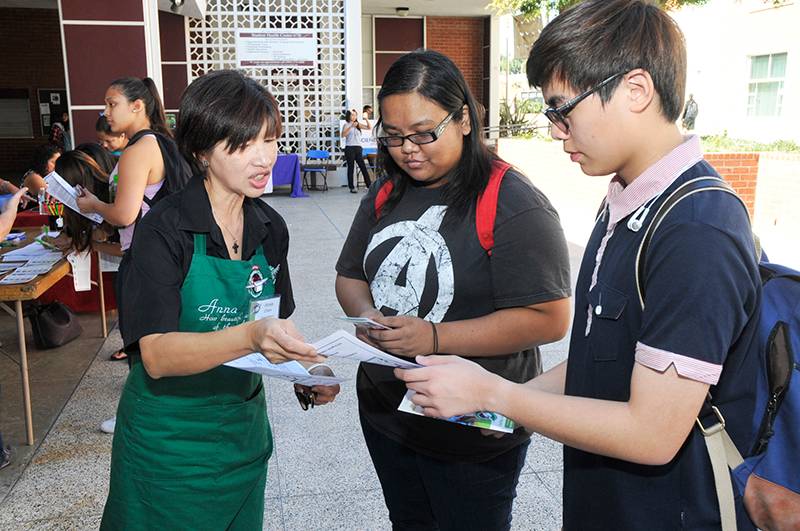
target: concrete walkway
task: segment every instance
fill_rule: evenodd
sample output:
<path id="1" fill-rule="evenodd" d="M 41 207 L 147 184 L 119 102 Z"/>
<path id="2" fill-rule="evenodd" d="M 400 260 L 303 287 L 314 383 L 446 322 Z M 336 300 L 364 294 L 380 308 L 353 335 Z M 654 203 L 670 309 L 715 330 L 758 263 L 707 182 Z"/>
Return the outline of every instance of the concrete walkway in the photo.
<path id="1" fill-rule="evenodd" d="M 361 436 L 354 385 L 356 365 L 344 362 L 333 363 L 336 373 L 351 378 L 333 405 L 304 412 L 299 407 L 288 383 L 267 380 L 269 413 L 275 437 L 266 496 L 265 529 L 277 530 L 339 529 L 356 530 L 391 529 L 379 484 Z M 51 420 L 39 429 L 40 447 L 18 452 L 19 463 L 0 472 L 0 529 L 97 529 L 108 489 L 111 437 L 98 432 L 99 423 L 113 414 L 127 371 L 125 364 L 106 361 L 109 354 L 121 345 L 116 330 L 102 345 L 84 375 L 75 377 L 76 388 L 64 407 L 39 404 L 34 416 Z M 291 233 L 290 264 L 297 306 L 293 319 L 309 340 L 317 339 L 341 327 L 332 317 L 342 315 L 333 292 L 334 266 L 360 197 L 347 193 L 347 189 L 336 188 L 325 193 L 313 191 L 308 199 L 293 199 L 280 193 L 267 199 L 286 219 Z M 532 158 L 529 143 L 527 156 L 517 158 L 513 151 L 504 155 L 522 167 L 535 161 L 535 172 L 528 170 L 534 181 L 560 209 L 571 196 L 568 218 L 562 213 L 568 239 L 575 241 L 587 232 L 605 188 L 605 180 L 588 181 L 565 157 L 556 143 L 539 143 Z M 520 482 L 514 513 L 514 529 L 560 529 L 561 445 L 535 435 Z M 566 358 L 567 340 L 543 348 L 546 368 Z M 0 365 L 4 396 L 19 394 L 19 384 L 9 385 L 19 375 Z M 76 346 L 63 356 L 85 356 L 94 343 Z M 571 242 L 570 248 L 574 274 L 583 249 Z M 11 341 L 11 334 L 0 329 L 0 339 Z M 12 438 L 11 444 L 20 445 L 20 438 Z M 46 403 L 45 389 L 38 393 Z"/>

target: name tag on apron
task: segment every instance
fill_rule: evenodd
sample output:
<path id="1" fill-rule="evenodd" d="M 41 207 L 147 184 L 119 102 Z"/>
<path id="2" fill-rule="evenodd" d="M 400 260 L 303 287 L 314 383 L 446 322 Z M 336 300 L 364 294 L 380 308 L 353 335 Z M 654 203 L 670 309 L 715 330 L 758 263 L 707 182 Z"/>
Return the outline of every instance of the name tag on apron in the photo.
<path id="1" fill-rule="evenodd" d="M 255 300 L 250 302 L 249 318 L 251 321 L 270 317 L 275 318 L 279 318 L 280 299 L 281 299 L 280 295 L 269 298 L 260 300 Z"/>

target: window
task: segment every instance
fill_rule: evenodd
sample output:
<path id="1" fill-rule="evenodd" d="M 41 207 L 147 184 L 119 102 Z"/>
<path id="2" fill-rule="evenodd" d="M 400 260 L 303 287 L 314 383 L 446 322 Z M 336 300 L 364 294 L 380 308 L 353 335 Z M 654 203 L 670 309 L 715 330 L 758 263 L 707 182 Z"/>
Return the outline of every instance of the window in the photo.
<path id="1" fill-rule="evenodd" d="M 33 127 L 31 118 L 29 97 L 27 89 L 5 89 L 0 91 L 0 138 L 33 138 Z"/>
<path id="2" fill-rule="evenodd" d="M 747 115 L 764 117 L 777 116 L 781 115 L 784 82 L 787 59 L 787 53 L 765 55 L 750 57 L 750 79 L 748 87 L 748 96 Z"/>

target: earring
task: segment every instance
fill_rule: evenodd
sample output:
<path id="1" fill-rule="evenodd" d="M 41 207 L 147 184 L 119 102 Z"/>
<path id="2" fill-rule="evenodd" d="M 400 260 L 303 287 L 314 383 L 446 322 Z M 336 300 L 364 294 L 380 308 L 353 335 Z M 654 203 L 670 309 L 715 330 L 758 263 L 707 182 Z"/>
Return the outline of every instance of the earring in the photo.
<path id="1" fill-rule="evenodd" d="M 201 162 L 204 168 L 208 168 L 209 167 L 209 163 L 208 160 L 204 159 Z"/>

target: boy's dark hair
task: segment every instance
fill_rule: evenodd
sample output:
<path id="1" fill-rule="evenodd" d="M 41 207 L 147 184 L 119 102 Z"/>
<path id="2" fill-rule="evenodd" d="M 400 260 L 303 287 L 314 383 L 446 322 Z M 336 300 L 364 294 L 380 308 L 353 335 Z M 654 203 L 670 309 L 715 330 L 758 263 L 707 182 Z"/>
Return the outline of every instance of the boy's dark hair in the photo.
<path id="1" fill-rule="evenodd" d="M 627 72 L 641 67 L 650 74 L 661 102 L 661 114 L 672 123 L 681 115 L 686 79 L 686 53 L 683 35 L 675 21 L 660 8 L 646 0 L 586 0 L 563 12 L 544 28 L 531 50 L 526 67 L 528 80 L 531 86 L 540 87 L 554 80 L 560 80 L 578 91 L 586 90 L 615 74 Z M 598 92 L 603 103 L 608 101 L 622 78 L 617 78 Z"/>
<path id="2" fill-rule="evenodd" d="M 464 114 L 463 108 L 466 104 L 472 131 L 462 139 L 463 150 L 461 159 L 448 177 L 448 181 L 442 188 L 444 202 L 456 212 L 463 215 L 487 186 L 490 175 L 493 156 L 482 139 L 482 113 L 460 70 L 448 57 L 436 51 L 419 49 L 402 56 L 393 63 L 387 72 L 377 98 L 379 110 L 385 98 L 394 94 L 415 93 L 433 102 L 449 113 L 454 113 L 452 123 L 457 124 L 461 122 Z M 378 151 L 378 173 L 385 172 L 393 181 L 394 187 L 384 207 L 388 211 L 402 196 L 411 178 L 394 162 L 386 147 L 379 144 Z M 384 114 L 381 110 L 376 130 L 380 130 Z"/>
<path id="3" fill-rule="evenodd" d="M 233 153 L 258 136 L 266 123 L 266 137 L 280 137 L 282 130 L 281 116 L 274 96 L 263 86 L 256 81 L 235 70 L 221 70 L 209 73 L 193 81 L 184 92 L 180 106 L 176 131 L 176 142 L 181 153 L 190 163 L 195 174 L 201 174 L 205 171 L 196 156 L 211 150 L 218 142 L 225 141 L 228 152 Z"/>
<path id="4" fill-rule="evenodd" d="M 362 109 L 362 112 L 371 111 L 373 110 L 373 107 L 370 105 L 364 105 Z"/>
<path id="5" fill-rule="evenodd" d="M 49 144 L 43 144 L 37 147 L 34 151 L 31 169 L 43 177 L 48 174 L 47 167 L 47 163 L 54 154 L 62 152 L 61 150 L 57 145 L 47 143 Z"/>
<path id="6" fill-rule="evenodd" d="M 172 134 L 166 123 L 165 111 L 157 88 L 153 80 L 148 77 L 141 79 L 133 77 L 116 79 L 108 86 L 117 88 L 125 97 L 128 101 L 133 102 L 137 100 L 142 100 L 145 106 L 146 113 L 150 123 L 150 129 L 172 138 Z"/>

